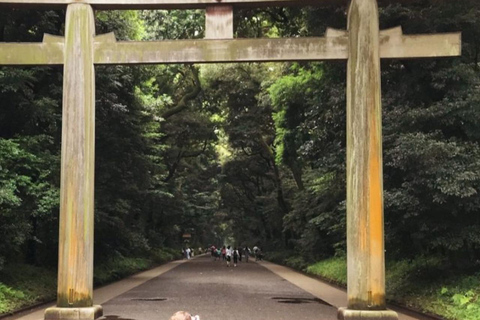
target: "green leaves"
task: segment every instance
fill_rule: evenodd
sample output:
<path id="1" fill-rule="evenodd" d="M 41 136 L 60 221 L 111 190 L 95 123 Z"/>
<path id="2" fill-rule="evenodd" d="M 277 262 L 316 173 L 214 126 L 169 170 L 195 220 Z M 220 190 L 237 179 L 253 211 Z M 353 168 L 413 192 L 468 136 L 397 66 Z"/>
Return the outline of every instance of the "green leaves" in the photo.
<path id="1" fill-rule="evenodd" d="M 204 38 L 205 14 L 203 10 L 173 10 L 169 11 L 163 10 L 146 10 L 141 12 L 142 18 L 146 26 L 147 39 L 152 40 L 195 39 L 200 39 Z"/>
<path id="2" fill-rule="evenodd" d="M 479 319 L 478 314 L 479 316 L 480 307 L 479 303 L 478 280 L 473 276 L 460 278 L 454 285 L 453 282 L 450 286 L 441 288 L 440 293 L 442 297 L 437 300 L 434 306 L 429 308 L 443 315 L 449 319 Z"/>
<path id="3" fill-rule="evenodd" d="M 33 219 L 40 218 L 50 221 L 50 216 L 58 207 L 58 188 L 52 179 L 51 166 L 58 164 L 57 159 L 46 150 L 39 152 L 38 148 L 48 146 L 48 138 L 42 137 L 31 138 L 25 137 L 21 139 L 9 140 L 0 138 L 0 232 L 3 236 L 4 241 L 0 245 L 0 258 L 9 258 L 21 250 L 26 241 L 33 239 L 36 235 L 31 233 L 33 227 L 32 223 Z"/>

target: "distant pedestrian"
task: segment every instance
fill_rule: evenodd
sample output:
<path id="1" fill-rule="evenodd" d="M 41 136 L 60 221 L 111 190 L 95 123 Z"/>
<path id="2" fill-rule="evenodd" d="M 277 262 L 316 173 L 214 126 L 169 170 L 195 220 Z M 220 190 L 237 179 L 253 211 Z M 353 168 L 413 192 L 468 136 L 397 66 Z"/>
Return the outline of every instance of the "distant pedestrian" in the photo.
<path id="1" fill-rule="evenodd" d="M 239 259 L 240 263 L 242 260 L 243 250 L 240 246 L 238 249 Z"/>
<path id="2" fill-rule="evenodd" d="M 263 259 L 263 253 L 260 248 L 258 251 L 257 249 L 256 257 L 256 261 L 262 261 Z"/>
<path id="3" fill-rule="evenodd" d="M 253 249 L 255 256 L 255 260 L 258 261 L 260 257 L 261 253 L 261 249 L 257 246 L 254 246 Z"/>
<path id="4" fill-rule="evenodd" d="M 211 251 L 211 256 L 215 261 L 216 259 L 216 248 L 213 244 L 210 249 Z"/>
<path id="5" fill-rule="evenodd" d="M 245 260 L 248 264 L 250 254 L 250 250 L 247 245 L 244 249 Z"/>
<path id="6" fill-rule="evenodd" d="M 186 253 L 186 258 L 187 260 L 190 259 L 190 254 L 191 252 L 190 248 L 187 247 L 185 251 Z"/>
<path id="7" fill-rule="evenodd" d="M 226 250 L 225 256 L 226 254 L 227 267 L 230 267 L 230 264 L 232 256 L 232 251 L 230 246 L 228 246 Z"/>
<path id="8" fill-rule="evenodd" d="M 218 247 L 216 251 L 216 256 L 215 260 L 218 258 L 219 261 L 221 257 L 221 251 Z"/>
<path id="9" fill-rule="evenodd" d="M 235 247 L 233 251 L 233 255 L 234 267 L 236 267 L 238 262 L 239 254 L 239 252 L 236 247 Z"/>
<path id="10" fill-rule="evenodd" d="M 224 245 L 221 251 L 222 254 L 222 258 L 224 262 L 226 259 L 226 248 Z"/>

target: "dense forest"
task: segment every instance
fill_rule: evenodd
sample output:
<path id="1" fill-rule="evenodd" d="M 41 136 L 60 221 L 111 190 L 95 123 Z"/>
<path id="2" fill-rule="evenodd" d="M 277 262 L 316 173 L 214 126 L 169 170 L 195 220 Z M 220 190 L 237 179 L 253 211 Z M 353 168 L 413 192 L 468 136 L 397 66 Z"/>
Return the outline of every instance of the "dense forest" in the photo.
<path id="1" fill-rule="evenodd" d="M 182 248 L 184 232 L 192 234 L 190 245 L 204 247 L 214 244 L 259 245 L 274 260 L 302 268 L 314 262 L 335 257 L 343 259 L 346 251 L 345 226 L 346 62 L 297 62 L 254 64 L 129 66 L 96 67 L 95 263 L 99 265 L 117 257 L 146 257 L 158 254 L 161 248 Z M 407 5 L 392 4 L 380 8 L 381 29 L 402 26 L 405 34 L 463 32 L 463 52 L 460 58 L 382 60 L 382 84 L 386 254 L 389 261 L 424 259 L 438 261 L 440 276 L 454 272 L 472 276 L 480 267 L 480 5 L 477 0 L 455 1 L 416 1 Z M 61 128 L 62 68 L 38 67 L 1 67 L 0 77 L 0 275 L 12 265 L 25 264 L 54 269 L 57 263 Z M 327 27 L 346 29 L 346 7 L 333 6 L 318 8 L 265 8 L 235 12 L 235 36 L 239 38 L 323 36 Z M 204 12 L 200 10 L 178 11 L 96 11 L 96 34 L 114 31 L 118 40 L 200 39 L 204 37 Z M 0 42 L 40 42 L 44 33 L 63 34 L 65 11 L 3 9 L 0 13 Z M 477 299 L 479 292 L 474 292 L 463 305 Z"/>

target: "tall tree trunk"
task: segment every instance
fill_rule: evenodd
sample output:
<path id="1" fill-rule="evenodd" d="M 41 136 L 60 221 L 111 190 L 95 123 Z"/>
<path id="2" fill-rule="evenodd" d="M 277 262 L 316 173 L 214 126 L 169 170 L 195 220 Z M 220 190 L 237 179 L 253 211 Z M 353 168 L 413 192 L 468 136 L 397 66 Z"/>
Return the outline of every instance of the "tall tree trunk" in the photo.
<path id="1" fill-rule="evenodd" d="M 272 150 L 268 144 L 266 142 L 263 137 L 262 138 L 261 136 L 260 141 L 262 148 L 265 153 L 267 158 L 270 162 L 273 168 L 274 172 L 276 188 L 277 188 L 277 201 L 283 213 L 286 214 L 290 211 L 284 197 L 282 183 L 278 167 L 275 162 L 275 156 Z"/>
<path id="2" fill-rule="evenodd" d="M 290 169 L 292 173 L 298 189 L 301 191 L 305 190 L 302 177 L 302 168 L 298 162 L 299 161 L 292 161 L 292 162 L 289 166 Z"/>

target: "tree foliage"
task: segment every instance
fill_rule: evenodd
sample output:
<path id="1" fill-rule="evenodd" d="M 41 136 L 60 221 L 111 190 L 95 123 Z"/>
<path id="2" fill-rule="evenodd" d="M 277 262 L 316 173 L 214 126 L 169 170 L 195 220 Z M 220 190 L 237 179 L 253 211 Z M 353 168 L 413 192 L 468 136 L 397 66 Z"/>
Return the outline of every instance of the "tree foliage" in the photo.
<path id="1" fill-rule="evenodd" d="M 96 261 L 120 255 L 129 256 L 150 255 L 157 246 L 183 246 L 182 233 L 192 233 L 192 244 L 205 246 L 233 240 L 237 245 L 259 245 L 264 249 L 294 250 L 308 259 L 345 254 L 345 105 L 346 67 L 344 62 L 288 63 L 273 64 L 125 66 L 96 67 L 96 168 L 95 195 Z M 453 265 L 473 265 L 480 255 L 480 130 L 480 86 L 479 67 L 480 6 L 477 1 L 440 1 L 434 5 L 422 1 L 406 4 L 392 4 L 381 8 L 381 28 L 402 25 L 405 34 L 463 31 L 463 53 L 461 58 L 388 60 L 382 62 L 385 212 L 387 251 L 390 256 L 438 255 L 449 258 Z M 25 67 L 21 68 L 0 68 L 0 249 L 0 264 L 18 261 L 52 266 L 56 264 L 61 131 L 62 70 L 58 68 Z M 235 32 L 238 37 L 277 37 L 322 36 L 327 27 L 346 28 L 346 7 L 331 6 L 320 8 L 265 8 L 235 12 Z M 114 31 L 119 40 L 200 39 L 204 37 L 204 12 L 200 10 L 173 11 L 101 11 L 96 13 L 97 34 Z M 62 34 L 64 11 L 3 10 L 0 14 L 0 41 L 40 41 L 43 33 Z"/>

